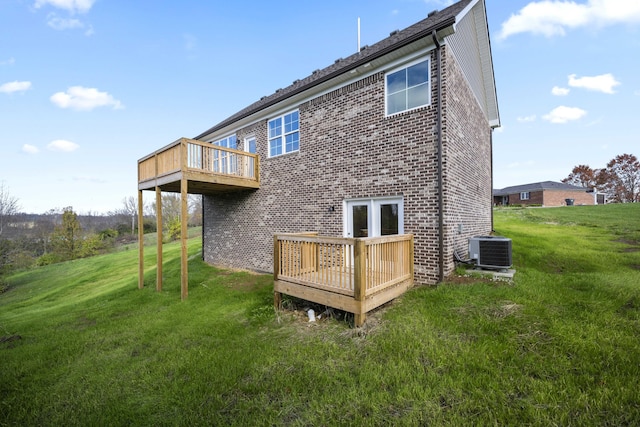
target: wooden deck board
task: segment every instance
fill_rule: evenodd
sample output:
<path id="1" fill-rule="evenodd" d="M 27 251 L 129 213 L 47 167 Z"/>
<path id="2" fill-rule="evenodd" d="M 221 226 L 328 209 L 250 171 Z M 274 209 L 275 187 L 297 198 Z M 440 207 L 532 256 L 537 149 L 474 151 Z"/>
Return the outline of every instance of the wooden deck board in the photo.
<path id="1" fill-rule="evenodd" d="M 282 293 L 287 294 L 354 313 L 354 325 L 361 326 L 365 320 L 367 312 L 401 295 L 413 285 L 413 235 L 386 236 L 379 238 L 334 238 L 320 237 L 311 233 L 296 234 L 274 234 L 274 305 L 280 307 Z"/>

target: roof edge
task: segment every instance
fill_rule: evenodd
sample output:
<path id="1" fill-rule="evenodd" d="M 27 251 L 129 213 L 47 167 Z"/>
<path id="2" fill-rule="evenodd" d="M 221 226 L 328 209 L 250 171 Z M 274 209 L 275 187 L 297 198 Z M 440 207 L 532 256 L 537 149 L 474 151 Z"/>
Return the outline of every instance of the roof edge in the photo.
<path id="1" fill-rule="evenodd" d="M 215 132 L 235 122 L 243 119 L 279 103 L 339 76 L 359 67 L 365 64 L 412 43 L 422 38 L 429 36 L 435 31 L 440 32 L 449 27 L 453 27 L 456 22 L 456 16 L 452 16 L 431 26 L 419 31 L 412 35 L 407 37 L 368 55 L 366 55 L 347 66 L 338 69 L 328 74 L 299 87 L 279 97 L 275 97 L 267 102 L 238 115 L 234 115 L 226 119 L 195 137 L 193 138 L 198 140 Z"/>

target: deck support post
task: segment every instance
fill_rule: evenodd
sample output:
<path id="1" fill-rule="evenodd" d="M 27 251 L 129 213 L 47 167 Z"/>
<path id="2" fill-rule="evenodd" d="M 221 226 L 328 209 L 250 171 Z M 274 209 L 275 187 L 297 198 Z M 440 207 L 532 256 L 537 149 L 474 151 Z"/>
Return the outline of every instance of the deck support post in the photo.
<path id="1" fill-rule="evenodd" d="M 143 191 L 139 189 L 138 194 L 138 235 L 139 253 L 138 288 L 143 290 L 144 284 L 144 238 L 143 215 Z"/>
<path id="2" fill-rule="evenodd" d="M 187 227 L 188 223 L 188 183 L 187 179 L 183 177 L 181 180 L 181 299 L 184 300 L 188 297 L 188 268 L 187 245 L 187 235 L 188 231 Z"/>
<path id="3" fill-rule="evenodd" d="M 354 313 L 354 326 L 359 327 L 363 325 L 366 319 L 366 309 L 365 305 L 366 293 L 366 250 L 365 241 L 361 239 L 354 239 L 354 296 L 356 303 L 356 313 Z"/>
<path id="4" fill-rule="evenodd" d="M 162 285 L 163 245 L 163 232 L 162 209 L 162 198 L 161 191 L 160 187 L 156 186 L 155 188 L 156 196 L 156 217 L 157 239 L 157 267 L 156 290 L 160 293 L 162 290 Z"/>
<path id="5" fill-rule="evenodd" d="M 280 262 L 279 258 L 280 254 L 278 239 L 278 235 L 274 235 L 273 242 L 273 272 L 274 284 L 277 282 L 278 278 Z M 274 308 L 279 311 L 282 307 L 282 294 L 274 290 Z"/>

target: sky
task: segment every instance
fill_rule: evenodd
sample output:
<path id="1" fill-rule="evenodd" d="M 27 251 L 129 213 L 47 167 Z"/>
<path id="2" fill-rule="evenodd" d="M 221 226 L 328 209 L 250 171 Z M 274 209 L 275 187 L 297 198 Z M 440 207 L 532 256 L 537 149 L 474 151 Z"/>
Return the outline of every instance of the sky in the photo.
<path id="1" fill-rule="evenodd" d="M 120 209 L 124 198 L 137 195 L 137 160 L 179 138 L 195 136 L 257 100 L 357 51 L 357 19 L 361 21 L 361 45 L 370 45 L 426 17 L 428 13 L 454 3 L 446 0 L 332 0 L 297 2 L 281 0 L 257 1 L 0 0 L 0 181 L 25 212 L 36 213 L 72 206 L 76 212 L 98 214 Z M 640 154 L 640 0 L 486 0 L 501 125 L 494 133 L 494 188 L 565 178 L 578 163 L 600 168 L 619 153 Z"/>

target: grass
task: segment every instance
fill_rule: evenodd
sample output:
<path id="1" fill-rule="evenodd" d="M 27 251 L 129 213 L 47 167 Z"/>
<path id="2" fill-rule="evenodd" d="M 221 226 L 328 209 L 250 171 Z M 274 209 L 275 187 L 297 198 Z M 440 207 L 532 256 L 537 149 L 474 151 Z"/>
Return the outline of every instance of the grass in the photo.
<path id="1" fill-rule="evenodd" d="M 133 250 L 31 270 L 8 278 L 9 288 L 0 298 L 0 425 L 502 425 L 632 425 L 640 423 L 640 396 L 637 385 L 640 370 L 640 204 L 548 209 L 513 209 L 496 212 L 496 231 L 513 239 L 516 274 L 513 284 L 475 280 L 471 284 L 447 283 L 434 288 L 419 287 L 370 316 L 364 328 L 352 330 L 346 322 L 325 319 L 310 325 L 301 312 L 272 310 L 272 282 L 269 276 L 215 269 L 199 259 L 200 239 L 189 240 L 189 300 L 179 301 L 179 244 L 166 244 L 163 293 L 154 292 L 154 249 L 144 252 L 148 269 L 144 290 L 137 290 L 137 252 Z"/>

